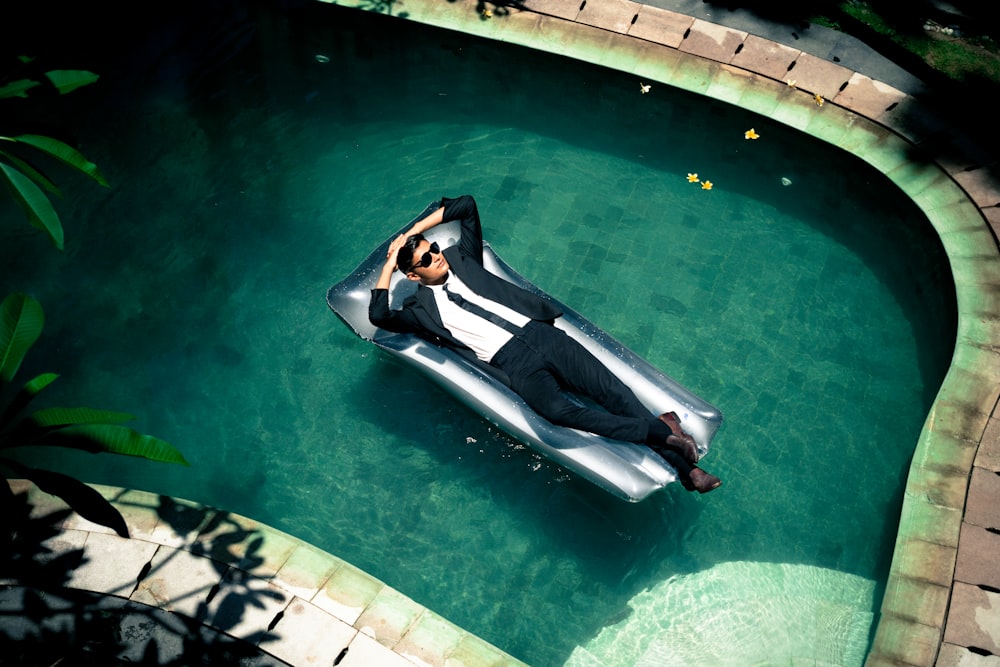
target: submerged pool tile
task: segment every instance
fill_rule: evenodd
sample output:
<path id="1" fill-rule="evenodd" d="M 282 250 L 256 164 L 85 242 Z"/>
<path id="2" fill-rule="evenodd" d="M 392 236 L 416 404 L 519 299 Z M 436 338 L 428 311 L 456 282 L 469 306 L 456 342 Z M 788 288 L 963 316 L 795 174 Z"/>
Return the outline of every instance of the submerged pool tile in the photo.
<path id="1" fill-rule="evenodd" d="M 926 581 L 901 576 L 895 573 L 890 574 L 883 603 L 892 607 L 900 617 L 930 626 L 943 626 L 950 594 L 950 580 L 947 585 L 934 584 Z"/>
<path id="2" fill-rule="evenodd" d="M 465 634 L 448 657 L 447 667 L 505 667 L 509 665 L 517 665 L 521 664 L 476 636 L 469 634 Z"/>
<path id="3" fill-rule="evenodd" d="M 899 523 L 899 532 L 901 536 L 932 542 L 957 548 L 962 514 L 959 510 L 939 506 L 930 502 L 924 497 L 906 493 Z"/>
<path id="4" fill-rule="evenodd" d="M 420 664 L 444 667 L 449 661 L 450 657 L 465 633 L 441 617 L 429 611 L 425 611 L 394 647 L 395 651 Z"/>
<path id="5" fill-rule="evenodd" d="M 677 66 L 673 71 L 668 83 L 687 91 L 702 94 L 709 88 L 718 68 L 719 64 L 710 60 L 701 58 L 684 58 L 678 62 Z"/>
<path id="6" fill-rule="evenodd" d="M 345 563 L 333 573 L 323 588 L 313 599 L 314 604 L 350 624 L 354 624 L 366 608 L 385 586 L 385 584 L 349 563 Z"/>
<path id="7" fill-rule="evenodd" d="M 958 548 L 918 540 L 906 539 L 897 541 L 893 563 L 895 574 L 910 579 L 921 580 L 942 587 L 950 587 L 953 579 Z"/>
<path id="8" fill-rule="evenodd" d="M 354 624 L 362 632 L 374 638 L 381 644 L 389 648 L 393 648 L 423 612 L 423 608 L 412 600 L 386 585 L 364 611 Z"/>
<path id="9" fill-rule="evenodd" d="M 908 492 L 922 495 L 930 502 L 939 506 L 952 508 L 958 511 L 963 511 L 968 487 L 968 474 L 950 462 L 943 465 L 929 457 L 911 470 L 907 486 Z M 971 462 L 974 457 L 974 448 L 968 447 L 967 459 Z M 935 439 L 927 449 L 932 452 L 937 449 Z M 949 455 L 952 450 L 948 447 L 944 453 Z"/>
<path id="10" fill-rule="evenodd" d="M 868 657 L 865 664 L 871 667 L 879 665 L 909 665 L 929 667 L 934 665 L 941 639 L 941 628 L 909 620 L 886 612 L 884 607 L 884 612 L 877 626 L 874 644 L 877 652 Z"/>
<path id="11" fill-rule="evenodd" d="M 312 600 L 316 594 L 327 582 L 333 573 L 343 565 L 344 561 L 326 552 L 302 542 L 292 553 L 271 579 L 272 583 L 305 600 Z"/>

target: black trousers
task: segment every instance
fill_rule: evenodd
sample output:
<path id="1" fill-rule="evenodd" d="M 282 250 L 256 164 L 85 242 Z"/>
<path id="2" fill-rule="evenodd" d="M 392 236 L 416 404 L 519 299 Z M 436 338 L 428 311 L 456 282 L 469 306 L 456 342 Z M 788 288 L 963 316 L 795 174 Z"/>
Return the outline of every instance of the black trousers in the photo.
<path id="1" fill-rule="evenodd" d="M 554 326 L 532 320 L 524 328 L 524 334 L 515 336 L 497 352 L 491 363 L 510 377 L 512 389 L 521 396 L 532 409 L 554 424 L 582 430 L 615 439 L 642 444 L 647 444 L 651 420 L 656 419 L 625 384 L 579 343 Z M 691 467 L 680 455 L 666 449 L 661 454 L 682 474 L 690 473 Z M 604 409 L 577 404 L 563 393 L 567 390 L 578 396 L 588 398 Z"/>

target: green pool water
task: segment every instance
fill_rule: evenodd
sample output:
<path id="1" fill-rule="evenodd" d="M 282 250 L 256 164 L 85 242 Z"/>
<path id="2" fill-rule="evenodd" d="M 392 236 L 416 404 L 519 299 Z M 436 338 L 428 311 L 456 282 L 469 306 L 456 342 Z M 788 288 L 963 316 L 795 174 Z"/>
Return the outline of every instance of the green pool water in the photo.
<path id="1" fill-rule="evenodd" d="M 137 414 L 136 427 L 177 444 L 192 464 L 188 469 L 112 457 L 62 455 L 45 463 L 88 480 L 179 496 L 254 517 L 340 556 L 535 667 L 557 665 L 790 664 L 792 660 L 861 665 L 888 569 L 907 466 L 924 418 L 950 358 L 955 332 L 952 284 L 942 249 L 923 215 L 883 177 L 853 158 L 758 116 L 655 84 L 645 95 L 632 75 L 318 3 L 285 9 L 235 4 L 212 15 L 151 23 L 119 50 L 104 46 L 99 84 L 62 99 L 53 117 L 112 181 L 110 191 L 60 174 L 67 248 L 57 253 L 4 201 L 0 210 L 0 287 L 34 294 L 46 309 L 46 332 L 19 378 L 44 370 L 62 374 L 48 401 L 115 408 Z M 640 504 L 625 504 L 520 446 L 423 378 L 358 339 L 326 308 L 325 290 L 432 199 L 465 193 L 478 197 L 487 238 L 510 265 L 722 410 L 726 418 L 703 465 L 724 479 L 721 490 L 699 498 L 675 485 Z M 689 172 L 715 184 L 710 191 L 686 179 Z"/>

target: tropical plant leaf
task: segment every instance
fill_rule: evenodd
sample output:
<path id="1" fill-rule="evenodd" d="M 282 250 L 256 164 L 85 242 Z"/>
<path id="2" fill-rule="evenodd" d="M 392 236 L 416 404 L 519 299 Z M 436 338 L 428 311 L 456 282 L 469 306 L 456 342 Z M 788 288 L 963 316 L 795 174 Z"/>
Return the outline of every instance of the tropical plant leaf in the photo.
<path id="1" fill-rule="evenodd" d="M 30 134 L 24 134 L 12 137 L 15 141 L 29 145 L 55 158 L 70 167 L 90 177 L 103 186 L 108 187 L 108 183 L 98 169 L 97 165 L 87 159 L 81 152 L 69 145 L 59 140 L 46 136 Z"/>
<path id="2" fill-rule="evenodd" d="M 68 408 L 64 407 L 55 407 L 42 409 L 32 413 L 29 419 L 40 428 L 47 429 L 61 428 L 68 426 L 95 424 L 120 424 L 133 420 L 135 416 L 121 412 L 83 407 Z"/>
<path id="3" fill-rule="evenodd" d="M 24 384 L 10 402 L 0 418 L 0 433 L 4 430 L 30 403 L 37 394 L 59 377 L 56 373 L 43 373 Z M 0 447 L 2 447 L 2 437 L 0 437 Z"/>
<path id="4" fill-rule="evenodd" d="M 38 301 L 24 293 L 14 293 L 7 296 L 0 306 L 0 378 L 5 382 L 11 382 L 27 352 L 39 337 L 44 326 L 44 313 Z"/>
<path id="5" fill-rule="evenodd" d="M 28 177 L 34 182 L 48 192 L 61 198 L 62 194 L 58 187 L 46 176 L 32 165 L 19 157 L 6 151 L 0 151 L 0 157 L 9 162 L 18 170 Z M 0 140 L 14 141 L 6 137 L 0 136 Z"/>
<path id="6" fill-rule="evenodd" d="M 59 90 L 60 94 L 66 94 L 80 87 L 95 83 L 99 78 L 99 76 L 91 72 L 83 70 L 52 70 L 45 74 L 55 87 Z"/>
<path id="7" fill-rule="evenodd" d="M 55 246 L 59 249 L 63 250 L 64 235 L 61 223 L 55 210 L 43 191 L 26 176 L 6 164 L 0 163 L 0 176 L 6 181 L 12 195 L 27 215 L 31 225 L 47 233 Z"/>
<path id="8" fill-rule="evenodd" d="M 94 453 L 111 453 L 138 457 L 160 462 L 190 465 L 179 450 L 172 445 L 156 437 L 140 433 L 130 428 L 118 425 L 102 424 L 83 424 L 66 427 L 51 432 L 37 445 L 58 446 L 80 449 Z"/>
<path id="9" fill-rule="evenodd" d="M 14 470 L 18 475 L 30 480 L 41 490 L 60 498 L 85 519 L 112 529 L 121 537 L 129 538 L 128 526 L 117 509 L 95 489 L 72 477 L 59 473 L 25 466 L 15 461 L 4 458 L 0 462 Z"/>
<path id="10" fill-rule="evenodd" d="M 40 82 L 29 79 L 21 79 L 0 87 L 0 99 L 6 98 L 19 97 L 26 98 L 28 90 L 40 85 Z"/>

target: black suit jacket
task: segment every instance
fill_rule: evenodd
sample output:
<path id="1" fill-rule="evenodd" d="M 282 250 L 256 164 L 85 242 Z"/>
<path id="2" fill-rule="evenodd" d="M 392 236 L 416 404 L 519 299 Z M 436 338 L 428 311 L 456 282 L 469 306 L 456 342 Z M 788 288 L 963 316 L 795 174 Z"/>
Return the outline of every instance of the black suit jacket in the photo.
<path id="1" fill-rule="evenodd" d="M 483 265 L 483 243 L 480 219 L 475 201 L 469 194 L 455 199 L 441 199 L 445 208 L 443 221 L 461 220 L 461 233 L 458 245 L 442 250 L 452 270 L 474 293 L 503 304 L 531 319 L 551 323 L 563 313 L 550 301 L 519 287 L 487 271 Z M 433 344 L 453 349 L 467 359 L 497 375 L 496 370 L 479 360 L 471 349 L 453 337 L 442 321 L 431 290 L 420 284 L 415 294 L 406 298 L 400 310 L 390 310 L 388 289 L 373 289 L 369 309 L 369 319 L 375 326 L 399 333 L 413 333 Z"/>

